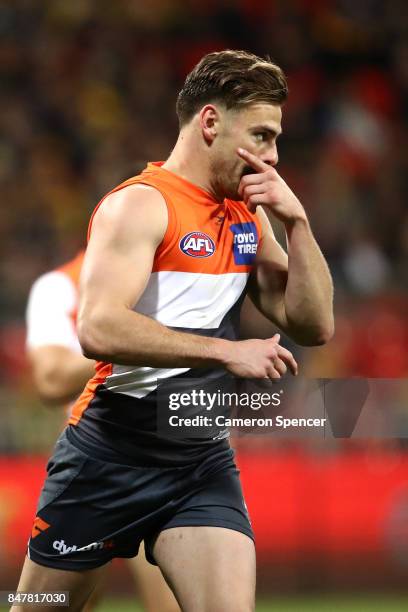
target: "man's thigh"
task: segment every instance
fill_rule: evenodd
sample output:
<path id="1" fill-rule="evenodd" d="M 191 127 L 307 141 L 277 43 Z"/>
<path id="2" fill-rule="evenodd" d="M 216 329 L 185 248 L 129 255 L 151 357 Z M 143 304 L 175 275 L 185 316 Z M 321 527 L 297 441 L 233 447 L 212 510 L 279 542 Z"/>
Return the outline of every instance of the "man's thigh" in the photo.
<path id="1" fill-rule="evenodd" d="M 157 531 L 172 518 L 174 511 L 173 498 L 178 487 L 177 480 L 179 476 L 177 471 L 154 468 L 136 467 L 116 464 L 90 457 L 72 445 L 66 436 L 62 434 L 47 468 L 48 474 L 41 495 L 28 547 L 30 559 L 40 565 L 68 571 L 84 571 L 102 566 L 116 557 L 132 557 L 137 555 L 140 542 L 150 532 Z"/>
<path id="2" fill-rule="evenodd" d="M 104 573 L 106 568 L 105 566 L 94 569 L 82 571 L 76 571 L 60 570 L 39 565 L 26 557 L 19 583 L 17 590 L 20 591 L 34 593 L 43 593 L 59 591 L 67 591 L 69 594 L 69 610 L 74 612 L 82 610 L 85 604 Z M 37 612 L 39 607 L 28 604 L 22 605 L 14 605 L 11 609 L 12 611 Z M 41 612 L 47 612 L 54 610 L 61 610 L 60 606 L 41 606 Z"/>
<path id="3" fill-rule="evenodd" d="M 172 592 L 165 581 L 159 568 L 153 565 L 146 560 L 144 552 L 144 543 L 142 543 L 139 552 L 137 556 L 128 560 L 128 566 L 134 576 L 137 586 L 137 593 L 145 612 L 180 612 L 180 609 Z"/>
<path id="4" fill-rule="evenodd" d="M 160 533 L 153 547 L 153 555 L 176 596 L 183 612 L 252 612 L 255 608 L 256 565 L 254 544 L 251 538 L 240 532 L 225 528 L 204 526 L 168 528 Z"/>

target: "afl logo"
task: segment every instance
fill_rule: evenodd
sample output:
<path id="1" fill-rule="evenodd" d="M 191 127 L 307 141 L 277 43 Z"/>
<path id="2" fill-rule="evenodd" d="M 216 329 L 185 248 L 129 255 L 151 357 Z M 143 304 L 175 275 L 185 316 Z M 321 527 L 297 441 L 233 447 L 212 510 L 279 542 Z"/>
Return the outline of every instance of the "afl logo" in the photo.
<path id="1" fill-rule="evenodd" d="M 181 251 L 185 254 L 192 257 L 203 258 L 209 257 L 215 253 L 215 245 L 213 240 L 206 234 L 198 231 L 194 231 L 184 236 L 180 241 L 179 246 Z"/>

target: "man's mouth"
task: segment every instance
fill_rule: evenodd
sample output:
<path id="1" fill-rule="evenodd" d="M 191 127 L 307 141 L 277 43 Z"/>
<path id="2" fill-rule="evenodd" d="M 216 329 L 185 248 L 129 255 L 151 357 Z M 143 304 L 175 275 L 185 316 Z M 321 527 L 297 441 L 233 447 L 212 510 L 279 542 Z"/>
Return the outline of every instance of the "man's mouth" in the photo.
<path id="1" fill-rule="evenodd" d="M 249 166 L 245 166 L 243 170 L 241 176 L 241 178 L 246 175 L 253 174 L 255 171 Z"/>

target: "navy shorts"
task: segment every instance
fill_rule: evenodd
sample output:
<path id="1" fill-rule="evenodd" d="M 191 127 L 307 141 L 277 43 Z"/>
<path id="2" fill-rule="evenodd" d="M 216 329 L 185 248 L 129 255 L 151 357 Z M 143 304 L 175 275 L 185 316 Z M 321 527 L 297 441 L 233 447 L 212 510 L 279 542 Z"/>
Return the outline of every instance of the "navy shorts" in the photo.
<path id="1" fill-rule="evenodd" d="M 235 465 L 231 449 L 223 450 L 216 458 L 210 457 L 201 462 L 181 467 L 148 467 L 123 465 L 93 458 L 72 444 L 64 431 L 57 442 L 54 453 L 47 466 L 48 475 L 41 494 L 28 546 L 28 558 L 41 565 L 64 570 L 84 570 L 99 567 L 117 557 L 131 558 L 137 555 L 140 543 L 144 539 L 147 560 L 155 564 L 152 549 L 157 536 L 162 530 L 183 526 L 210 526 L 223 527 L 241 532 L 253 539 L 253 534 L 242 493 L 238 470 Z"/>

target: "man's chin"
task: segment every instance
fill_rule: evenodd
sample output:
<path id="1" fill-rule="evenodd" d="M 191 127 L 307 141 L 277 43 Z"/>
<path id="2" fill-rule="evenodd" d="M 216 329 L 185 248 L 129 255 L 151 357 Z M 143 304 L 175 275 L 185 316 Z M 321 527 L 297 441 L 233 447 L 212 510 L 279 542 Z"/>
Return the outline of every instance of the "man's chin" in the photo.
<path id="1" fill-rule="evenodd" d="M 231 200 L 238 201 L 242 200 L 242 198 L 239 193 L 238 190 L 238 186 L 230 186 L 232 187 L 228 190 L 227 191 L 226 198 Z"/>

